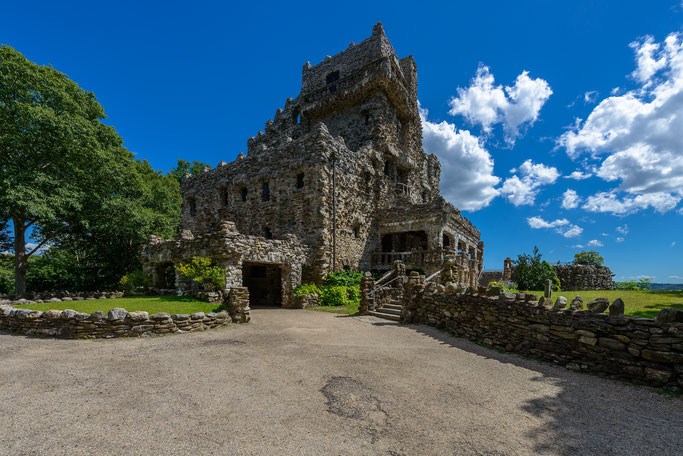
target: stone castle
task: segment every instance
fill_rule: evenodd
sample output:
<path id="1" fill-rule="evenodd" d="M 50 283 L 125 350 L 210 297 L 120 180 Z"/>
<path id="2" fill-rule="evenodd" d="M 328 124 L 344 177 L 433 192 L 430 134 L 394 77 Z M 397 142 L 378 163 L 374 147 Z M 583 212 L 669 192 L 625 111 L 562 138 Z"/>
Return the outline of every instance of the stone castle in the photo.
<path id="1" fill-rule="evenodd" d="M 412 56 L 399 59 L 379 22 L 367 39 L 314 66 L 307 62 L 303 67 L 301 93 L 294 99 L 290 98 L 257 135 L 248 140 L 248 151 L 229 163 L 222 162 L 215 168 L 183 180 L 182 230 L 176 240 L 152 239 L 141 253 L 145 270 L 150 273 L 156 288 L 175 288 L 188 286 L 174 272 L 173 265 L 196 256 L 207 256 L 226 270 L 227 290 L 247 288 L 252 303 L 291 306 L 293 289 L 303 281 L 318 282 L 335 269 L 345 268 L 386 271 L 399 259 L 408 269 L 430 274 L 438 270 L 446 257 L 454 259 L 460 270 L 461 285 L 475 287 L 483 266 L 484 245 L 476 228 L 439 194 L 440 165 L 436 155 L 427 155 L 422 148 L 422 131 L 417 98 L 417 68 Z"/>

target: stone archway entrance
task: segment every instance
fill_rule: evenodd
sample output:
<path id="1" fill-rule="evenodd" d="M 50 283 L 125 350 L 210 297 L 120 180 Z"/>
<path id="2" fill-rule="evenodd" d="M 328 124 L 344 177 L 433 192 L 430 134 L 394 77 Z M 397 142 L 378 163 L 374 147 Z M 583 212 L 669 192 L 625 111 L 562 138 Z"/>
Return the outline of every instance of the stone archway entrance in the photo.
<path id="1" fill-rule="evenodd" d="M 243 262 L 242 276 L 243 286 L 248 288 L 249 294 L 250 306 L 282 306 L 282 292 L 283 288 L 282 277 L 282 272 L 280 266 L 276 264 Z"/>

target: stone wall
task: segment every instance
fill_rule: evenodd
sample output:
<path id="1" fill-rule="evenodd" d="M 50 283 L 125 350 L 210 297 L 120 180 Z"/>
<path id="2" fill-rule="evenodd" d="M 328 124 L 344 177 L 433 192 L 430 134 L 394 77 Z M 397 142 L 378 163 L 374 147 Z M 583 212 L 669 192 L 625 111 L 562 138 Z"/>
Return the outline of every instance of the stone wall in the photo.
<path id="1" fill-rule="evenodd" d="M 106 314 L 100 311 L 90 314 L 69 310 L 50 310 L 44 312 L 26 309 L 17 309 L 3 304 L 0 308 L 0 329 L 21 334 L 48 336 L 71 339 L 94 338 L 135 337 L 204 330 L 227 325 L 233 322 L 248 322 L 248 305 L 246 309 L 246 317 L 238 313 L 232 316 L 228 312 L 183 314 L 156 313 L 150 316 L 147 312 L 128 312 L 124 309 L 118 308 L 112 309 Z"/>
<path id="2" fill-rule="evenodd" d="M 96 291 L 76 292 L 62 291 L 55 292 L 48 291 L 44 292 L 30 292 L 25 294 L 23 298 L 18 299 L 13 295 L 0 295 L 0 304 L 10 304 L 21 305 L 34 303 L 51 302 L 62 302 L 88 300 L 118 298 L 123 297 L 124 293 L 120 291 L 103 291 L 105 292 Z"/>
<path id="3" fill-rule="evenodd" d="M 678 390 L 683 388 L 683 313 L 668 312 L 669 319 L 678 321 L 658 321 L 653 319 L 595 314 L 588 311 L 553 310 L 524 300 L 517 300 L 510 294 L 492 298 L 479 296 L 448 294 L 423 285 L 409 284 L 406 288 L 402 321 L 430 325 L 497 349 L 535 357 L 561 365 L 573 370 L 600 374 L 641 384 Z"/>
<path id="4" fill-rule="evenodd" d="M 571 264 L 565 265 L 552 265 L 560 281 L 561 290 L 610 290 L 615 289 L 612 272 L 607 266 L 595 266 Z"/>

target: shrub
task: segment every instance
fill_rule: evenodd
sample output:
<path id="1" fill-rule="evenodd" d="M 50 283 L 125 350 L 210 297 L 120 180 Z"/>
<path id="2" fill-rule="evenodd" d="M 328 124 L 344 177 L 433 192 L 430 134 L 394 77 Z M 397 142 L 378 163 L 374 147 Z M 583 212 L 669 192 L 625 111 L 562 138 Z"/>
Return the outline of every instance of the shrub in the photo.
<path id="1" fill-rule="evenodd" d="M 320 296 L 322 293 L 320 288 L 315 284 L 309 283 L 305 283 L 307 284 L 302 284 L 298 286 L 294 292 L 294 296 L 303 296 L 315 293 Z"/>
<path id="2" fill-rule="evenodd" d="M 322 288 L 321 305 L 328 306 L 346 306 L 349 304 L 348 293 L 348 287 L 342 286 L 331 286 L 329 285 Z"/>
<path id="3" fill-rule="evenodd" d="M 150 277 L 141 270 L 137 270 L 129 273 L 123 276 L 119 281 L 119 285 L 122 291 L 133 291 L 142 287 L 148 287 L 150 284 Z"/>
<path id="4" fill-rule="evenodd" d="M 501 290 L 507 292 L 516 292 L 518 291 L 517 284 L 513 282 L 509 281 L 500 282 L 494 281 L 489 283 L 490 288 L 491 287 L 500 287 Z"/>
<path id="5" fill-rule="evenodd" d="M 513 278 L 521 290 L 544 290 L 546 281 L 549 279 L 553 282 L 553 290 L 560 291 L 560 282 L 554 269 L 548 262 L 542 260 L 542 256 L 535 245 L 532 254 L 520 254 L 514 263 Z"/>
<path id="6" fill-rule="evenodd" d="M 350 286 L 352 287 L 347 287 L 347 293 L 348 299 L 351 303 L 356 304 L 360 303 L 361 294 L 360 291 L 360 287 L 358 286 Z"/>
<path id="7" fill-rule="evenodd" d="M 355 286 L 359 286 L 360 282 L 363 277 L 363 273 L 359 271 L 353 270 L 341 270 L 343 271 L 334 272 L 329 274 L 325 282 L 326 285 L 337 286 L 344 286 L 348 287 Z"/>
<path id="8" fill-rule="evenodd" d="M 203 285 L 206 290 L 220 290 L 224 289 L 226 284 L 225 273 L 223 269 L 212 265 L 211 259 L 204 257 L 193 257 L 189 263 L 177 265 L 178 272 L 186 278 Z"/>

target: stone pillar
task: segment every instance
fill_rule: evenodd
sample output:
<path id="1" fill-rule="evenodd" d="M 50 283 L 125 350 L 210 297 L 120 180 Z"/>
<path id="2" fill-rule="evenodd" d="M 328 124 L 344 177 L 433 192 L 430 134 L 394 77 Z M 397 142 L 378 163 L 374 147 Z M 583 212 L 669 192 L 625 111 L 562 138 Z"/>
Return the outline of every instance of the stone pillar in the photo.
<path id="1" fill-rule="evenodd" d="M 508 257 L 504 260 L 503 281 L 511 281 L 512 279 L 512 260 Z"/>
<path id="2" fill-rule="evenodd" d="M 235 322 L 240 322 L 245 323 L 250 321 L 249 292 L 248 287 L 234 287 L 230 290 L 229 299 L 229 313 L 234 323 Z"/>
<path id="3" fill-rule="evenodd" d="M 372 301 L 371 294 L 375 287 L 375 283 L 370 273 L 371 272 L 366 272 L 360 283 L 361 296 L 361 300 L 359 310 L 359 314 L 364 314 L 368 312 L 375 305 Z"/>

